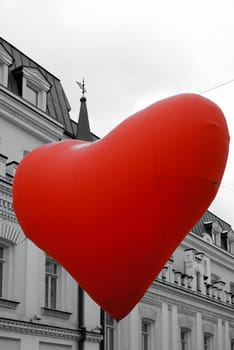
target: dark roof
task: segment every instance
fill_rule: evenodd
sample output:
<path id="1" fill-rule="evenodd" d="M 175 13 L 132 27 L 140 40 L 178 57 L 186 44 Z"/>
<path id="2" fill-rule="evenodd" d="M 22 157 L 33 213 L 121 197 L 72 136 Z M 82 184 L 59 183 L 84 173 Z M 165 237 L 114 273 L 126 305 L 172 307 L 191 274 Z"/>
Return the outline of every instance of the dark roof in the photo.
<path id="1" fill-rule="evenodd" d="M 86 99 L 83 95 L 80 100 L 81 103 L 77 129 L 76 138 L 88 141 L 94 141 L 93 136 L 90 131 L 90 128 L 88 114 L 86 103 Z"/>
<path id="2" fill-rule="evenodd" d="M 209 211 L 206 211 L 199 221 L 197 223 L 192 229 L 191 231 L 194 233 L 198 234 L 199 236 L 203 236 L 205 232 L 206 233 L 210 234 L 212 223 L 217 222 L 218 222 L 222 229 L 222 231 L 228 231 L 232 230 L 232 229 L 231 225 L 227 223 L 223 220 L 214 214 Z"/>
<path id="3" fill-rule="evenodd" d="M 44 76 L 51 86 L 50 90 L 47 94 L 47 108 L 46 113 L 51 117 L 62 124 L 66 133 L 73 138 L 76 138 L 77 128 L 77 123 L 73 121 L 70 117 L 69 112 L 71 108 L 61 83 L 59 79 L 45 69 L 33 60 L 27 56 L 4 39 L 0 37 L 0 43 L 5 49 L 13 59 L 13 62 L 9 69 L 8 89 L 16 95 L 21 96 L 17 82 L 13 73 L 13 71 L 20 67 L 24 67 L 37 68 L 40 73 Z M 95 141 L 98 137 L 91 133 L 91 134 Z"/>

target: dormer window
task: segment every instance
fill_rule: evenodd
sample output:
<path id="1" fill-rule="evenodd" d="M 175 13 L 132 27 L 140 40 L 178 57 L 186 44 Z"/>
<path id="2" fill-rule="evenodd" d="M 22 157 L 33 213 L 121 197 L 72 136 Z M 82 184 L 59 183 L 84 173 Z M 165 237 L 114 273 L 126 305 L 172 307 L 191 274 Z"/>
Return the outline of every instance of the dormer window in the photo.
<path id="1" fill-rule="evenodd" d="M 47 80 L 37 68 L 25 67 L 19 67 L 13 72 L 17 80 L 19 89 L 23 98 L 35 106 L 44 111 L 46 111 L 47 99 L 47 94 L 51 87 L 50 83 Z"/>
<path id="2" fill-rule="evenodd" d="M 0 44 L 0 84 L 7 88 L 8 84 L 8 73 L 9 67 L 12 63 L 13 62 L 13 58 L 11 56 L 6 50 L 3 46 L 4 45 Z"/>
<path id="3" fill-rule="evenodd" d="M 38 92 L 32 85 L 31 87 L 29 83 L 27 83 L 26 86 L 26 92 L 27 100 L 34 105 L 37 106 L 38 102 Z"/>

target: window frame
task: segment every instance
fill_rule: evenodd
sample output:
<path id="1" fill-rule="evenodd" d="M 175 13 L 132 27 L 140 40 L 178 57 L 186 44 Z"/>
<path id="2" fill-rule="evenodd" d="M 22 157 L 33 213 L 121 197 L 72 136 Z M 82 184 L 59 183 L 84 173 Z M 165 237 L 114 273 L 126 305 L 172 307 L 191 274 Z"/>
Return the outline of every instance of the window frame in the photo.
<path id="1" fill-rule="evenodd" d="M 105 350 L 115 350 L 117 349 L 116 342 L 116 322 L 113 317 L 112 318 L 109 314 L 105 313 Z"/>
<path id="2" fill-rule="evenodd" d="M 45 263 L 45 307 L 47 308 L 56 310 L 58 306 L 58 290 L 59 270 L 59 265 L 55 260 L 48 256 L 46 256 Z M 53 264 L 56 268 L 55 272 L 47 271 L 47 267 L 48 263 Z M 53 291 L 51 288 L 53 288 L 52 283 L 56 283 L 54 285 L 55 290 L 54 291 L 54 296 L 52 295 Z"/>
<path id="3" fill-rule="evenodd" d="M 5 293 L 4 293 L 6 288 L 5 283 L 6 285 L 6 261 L 7 257 L 6 256 L 6 251 L 7 247 L 2 245 L 0 242 L 0 251 L 2 248 L 2 257 L 0 257 L 0 291 L 0 298 L 3 298 Z"/>
<path id="4" fill-rule="evenodd" d="M 213 350 L 212 341 L 213 335 L 208 333 L 203 333 L 203 346 L 204 350 Z"/>

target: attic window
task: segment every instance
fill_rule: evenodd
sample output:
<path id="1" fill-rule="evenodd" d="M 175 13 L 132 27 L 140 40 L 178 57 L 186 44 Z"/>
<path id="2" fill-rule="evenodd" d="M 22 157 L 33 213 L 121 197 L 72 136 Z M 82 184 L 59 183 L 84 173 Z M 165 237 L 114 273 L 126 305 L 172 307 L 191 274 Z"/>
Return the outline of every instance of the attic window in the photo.
<path id="1" fill-rule="evenodd" d="M 38 105 L 38 95 L 39 91 L 28 83 L 26 85 L 26 94 L 25 94 L 27 98 L 26 99 L 31 103 L 36 106 Z"/>
<path id="2" fill-rule="evenodd" d="M 0 45 L 0 84 L 6 87 L 8 86 L 8 67 L 12 64 L 13 60 L 13 59 L 5 49 L 1 43 Z"/>
<path id="3" fill-rule="evenodd" d="M 38 69 L 34 68 L 23 67 L 22 72 L 23 73 L 22 80 L 22 97 L 26 99 L 26 100 L 44 111 L 46 111 L 47 99 L 47 93 L 50 89 L 51 87 L 49 83 L 45 78 L 40 72 Z"/>
<path id="4" fill-rule="evenodd" d="M 40 71 L 40 70 L 36 68 L 26 67 L 21 66 L 14 70 L 13 73 L 14 74 L 18 84 L 19 90 L 23 98 L 35 106 L 44 111 L 46 111 L 47 101 L 47 93 L 52 88 L 50 84 Z"/>

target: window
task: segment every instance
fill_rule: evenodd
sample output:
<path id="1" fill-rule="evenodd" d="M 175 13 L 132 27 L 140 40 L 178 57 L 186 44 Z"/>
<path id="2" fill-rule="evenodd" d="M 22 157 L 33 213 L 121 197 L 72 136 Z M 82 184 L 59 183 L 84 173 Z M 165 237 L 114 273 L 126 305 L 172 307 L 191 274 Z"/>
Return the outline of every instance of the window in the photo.
<path id="1" fill-rule="evenodd" d="M 26 90 L 27 100 L 31 103 L 36 106 L 38 105 L 38 91 L 28 84 L 26 84 Z"/>
<path id="2" fill-rule="evenodd" d="M 201 273 L 198 271 L 196 271 L 196 290 L 199 292 L 201 292 Z"/>
<path id="3" fill-rule="evenodd" d="M 212 336 L 209 334 L 204 334 L 203 338 L 204 344 L 204 350 L 212 350 Z"/>
<path id="4" fill-rule="evenodd" d="M 181 350 L 186 350 L 190 349 L 188 347 L 188 331 L 181 330 L 180 337 L 181 346 Z"/>
<path id="5" fill-rule="evenodd" d="M 105 316 L 106 337 L 105 342 L 105 350 L 115 350 L 115 321 L 110 315 L 106 313 Z"/>
<path id="6" fill-rule="evenodd" d="M 55 261 L 48 257 L 46 259 L 46 267 L 45 286 L 45 306 L 49 308 L 56 309 L 57 303 L 57 293 L 58 273 L 58 265 Z"/>
<path id="7" fill-rule="evenodd" d="M 4 47 L 1 43 L 0 45 L 0 84 L 6 87 L 8 86 L 8 67 L 12 64 L 13 60 L 13 58 Z"/>
<path id="8" fill-rule="evenodd" d="M 5 259 L 5 255 L 4 248 L 0 246 L 0 297 L 3 297 L 4 278 L 4 269 Z"/>
<path id="9" fill-rule="evenodd" d="M 151 327 L 150 323 L 144 320 L 142 320 L 142 324 L 141 325 L 142 329 L 141 330 L 142 346 L 142 350 L 149 350 L 150 348 L 150 339 Z"/>
<path id="10" fill-rule="evenodd" d="M 51 90 L 51 85 L 43 75 L 39 69 L 25 66 L 20 66 L 12 71 L 13 74 L 18 83 L 21 88 L 22 93 L 22 97 L 29 102 L 40 109 L 46 112 L 47 106 L 47 93 Z"/>

